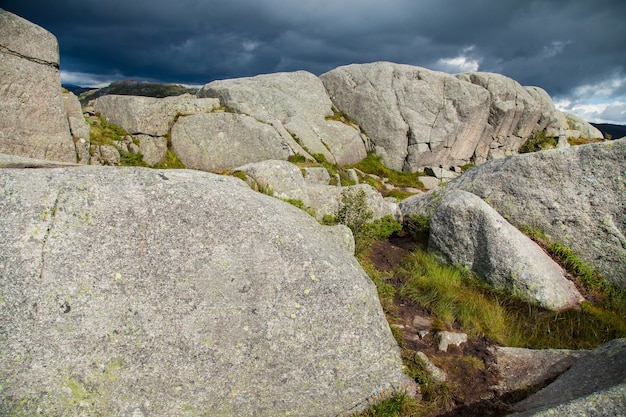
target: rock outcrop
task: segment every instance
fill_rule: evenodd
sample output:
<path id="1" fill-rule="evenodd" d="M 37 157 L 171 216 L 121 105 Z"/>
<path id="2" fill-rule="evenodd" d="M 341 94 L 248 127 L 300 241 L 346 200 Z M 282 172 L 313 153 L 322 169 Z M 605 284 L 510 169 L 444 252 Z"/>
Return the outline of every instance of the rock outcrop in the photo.
<path id="1" fill-rule="evenodd" d="M 509 415 L 513 417 L 566 416 L 579 416 L 598 417 L 623 415 L 626 408 L 626 380 L 624 373 L 626 366 L 626 339 L 616 339 L 596 349 L 578 361 L 566 372 L 545 388 L 514 406 L 515 413 Z"/>
<path id="2" fill-rule="evenodd" d="M 382 62 L 370 64 L 357 64 L 337 68 L 320 76 L 336 106 L 359 124 L 369 136 L 386 166 L 396 170 L 415 171 L 426 165 L 438 165 L 445 162 L 448 166 L 465 164 L 471 158 L 478 143 L 482 137 L 489 114 L 489 94 L 485 89 L 457 79 L 451 75 L 418 67 Z"/>
<path id="3" fill-rule="evenodd" d="M 50 32 L 0 8 L 0 152 L 27 157 L 66 162 L 77 162 L 76 152 L 70 131 L 62 96 L 59 67 L 59 57 L 57 40 Z"/>
<path id="4" fill-rule="evenodd" d="M 0 249 L 2 342 L 0 346 L 1 409 L 9 415 L 185 415 L 287 415 L 348 416 L 363 409 L 373 397 L 405 389 L 412 381 L 403 374 L 399 351 L 384 316 L 374 286 L 345 245 L 345 229 L 320 226 L 314 219 L 291 205 L 253 191 L 239 179 L 192 171 L 78 167 L 49 170 L 0 169 Z"/>
<path id="5" fill-rule="evenodd" d="M 106 95 L 123 95 L 138 96 L 160 98 L 190 94 L 195 94 L 198 88 L 191 88 L 176 84 L 164 84 L 145 81 L 139 81 L 128 79 L 115 81 L 105 87 L 97 89 L 84 91 L 80 93 L 79 99 L 82 105 L 86 105 L 91 101 Z"/>
<path id="6" fill-rule="evenodd" d="M 594 139 L 603 139 L 603 133 L 595 127 L 581 118 L 573 114 L 568 113 L 564 113 L 569 129 L 568 136 L 574 137 L 578 137 Z"/>
<path id="7" fill-rule="evenodd" d="M 77 160 L 82 164 L 89 164 L 90 158 L 90 127 L 83 115 L 82 109 L 77 97 L 72 92 L 63 92 L 63 99 L 71 134 L 75 144 Z"/>
<path id="8" fill-rule="evenodd" d="M 190 116 L 180 117 L 172 129 L 171 136 L 172 148 L 186 167 L 207 171 L 214 171 L 232 169 L 248 163 L 274 159 L 286 160 L 290 154 L 290 148 L 272 126 L 259 122 L 255 118 L 241 114 L 225 113 L 202 113 Z"/>
<path id="9" fill-rule="evenodd" d="M 236 113 L 249 115 L 276 128 L 281 133 L 291 136 L 303 148 L 292 146 L 293 152 L 301 154 L 321 154 L 330 162 L 342 165 L 355 163 L 366 157 L 367 151 L 364 140 L 359 131 L 353 126 L 330 118 L 334 115 L 331 101 L 319 78 L 304 70 L 291 73 L 276 73 L 253 77 L 214 81 L 201 88 L 197 93 L 198 97 L 217 97 L 226 108 Z M 285 142 L 290 143 L 287 137 Z"/>
<path id="10" fill-rule="evenodd" d="M 544 308 L 557 311 L 576 307 L 583 299 L 572 282 L 567 279 L 563 270 L 534 242 L 510 224 L 491 207 L 476 195 L 460 190 L 455 190 L 446 194 L 438 205 L 431 219 L 430 226 L 429 249 L 435 251 L 448 263 L 466 267 L 498 289 L 505 289 L 518 296 L 532 301 Z"/>
<path id="11" fill-rule="evenodd" d="M 522 144 L 536 132 L 545 130 L 549 134 L 557 136 L 568 134 L 583 137 L 594 128 L 584 121 L 576 132 L 570 132 L 566 117 L 557 110 L 545 91 L 537 87 L 523 87 L 515 81 L 502 75 L 489 73 L 464 73 L 455 76 L 418 67 L 382 62 L 350 65 L 334 69 L 320 76 L 337 108 L 357 122 L 369 136 L 382 160 L 389 167 L 397 170 L 416 171 L 430 165 L 449 167 L 470 163 L 479 164 L 516 153 Z"/>
<path id="12" fill-rule="evenodd" d="M 385 200 L 375 188 L 367 184 L 361 184 L 350 186 L 339 186 L 329 185 L 330 176 L 325 168 L 319 167 L 306 169 L 307 177 L 303 176 L 302 172 L 297 166 L 286 161 L 265 161 L 258 163 L 253 163 L 234 169 L 238 171 L 245 172 L 260 188 L 272 191 L 273 195 L 279 198 L 301 200 L 315 215 L 319 221 L 326 215 L 336 215 L 341 202 L 343 193 L 352 193 L 363 192 L 368 209 L 372 210 L 373 220 L 386 216 L 398 217 L 399 214 L 397 204 Z"/>
<path id="13" fill-rule="evenodd" d="M 217 99 L 200 99 L 188 94 L 179 96 L 160 98 L 119 95 L 106 95 L 94 100 L 94 109 L 103 115 L 108 122 L 118 125 L 131 134 L 143 134 L 153 136 L 164 136 L 168 134 L 178 116 L 187 116 L 202 113 L 209 113 L 221 105 Z"/>
<path id="14" fill-rule="evenodd" d="M 302 172 L 297 166 L 286 161 L 276 160 L 269 160 L 260 162 L 248 164 L 235 169 L 235 171 L 243 172 L 248 176 L 255 181 L 258 187 L 270 191 L 273 196 L 283 199 L 293 199 L 302 201 L 305 206 L 309 206 L 309 201 L 307 191 L 307 187 Z"/>
<path id="15" fill-rule="evenodd" d="M 501 395 L 527 390 L 544 385 L 552 381 L 566 371 L 575 363 L 590 352 L 583 350 L 551 349 L 532 349 L 495 346 L 491 349 L 495 359 L 497 368 L 501 378 L 497 385 L 493 387 L 496 392 Z"/>
<path id="16" fill-rule="evenodd" d="M 490 101 L 488 125 L 480 144 L 475 153 L 474 160 L 481 163 L 489 159 L 495 159 L 510 155 L 516 152 L 532 133 L 549 128 L 554 128 L 553 124 L 558 123 L 558 119 L 554 118 L 554 107 L 546 109 L 542 94 L 536 90 L 532 93 L 514 80 L 500 74 L 476 72 L 456 75 L 460 79 L 475 84 L 487 90 L 491 97 Z M 550 126 L 542 124 L 547 122 L 551 122 Z M 542 111 L 548 111 L 544 115 Z"/>
<path id="17" fill-rule="evenodd" d="M 507 159 L 495 160 L 469 170 L 459 178 L 448 183 L 447 191 L 458 189 L 468 191 L 484 199 L 511 223 L 517 227 L 526 226 L 543 231 L 552 241 L 559 241 L 571 249 L 582 260 L 606 276 L 610 282 L 626 289 L 626 171 L 626 139 L 513 156 Z M 416 212 L 419 197 L 412 197 L 402 202 L 401 207 L 404 213 Z"/>

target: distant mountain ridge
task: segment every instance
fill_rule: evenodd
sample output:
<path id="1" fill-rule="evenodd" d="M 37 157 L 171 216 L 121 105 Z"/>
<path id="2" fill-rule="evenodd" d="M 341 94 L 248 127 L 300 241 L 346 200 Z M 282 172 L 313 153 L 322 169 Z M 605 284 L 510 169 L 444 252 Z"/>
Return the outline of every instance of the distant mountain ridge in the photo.
<path id="1" fill-rule="evenodd" d="M 109 86 L 98 89 L 86 89 L 77 94 L 82 105 L 86 105 L 90 101 L 105 95 L 123 95 L 142 96 L 160 98 L 182 95 L 186 93 L 195 94 L 197 88 L 191 88 L 176 84 L 164 84 L 145 81 L 138 81 L 129 79 L 112 82 Z M 65 87 L 68 90 L 74 92 L 71 88 Z"/>
<path id="2" fill-rule="evenodd" d="M 594 123 L 590 123 L 595 127 L 602 132 L 602 133 L 606 138 L 608 133 L 611 137 L 611 139 L 618 139 L 626 136 L 626 125 L 604 124 L 605 123 L 600 124 Z"/>

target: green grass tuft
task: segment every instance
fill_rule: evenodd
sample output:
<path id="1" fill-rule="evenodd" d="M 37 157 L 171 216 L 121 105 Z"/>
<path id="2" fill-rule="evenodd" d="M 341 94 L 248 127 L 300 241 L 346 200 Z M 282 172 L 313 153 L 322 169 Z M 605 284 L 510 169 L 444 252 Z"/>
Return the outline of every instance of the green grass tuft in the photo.
<path id="1" fill-rule="evenodd" d="M 173 150 L 167 148 L 164 158 L 159 162 L 153 166 L 153 168 L 160 169 L 186 169 L 185 165 L 180 160 Z"/>
<path id="2" fill-rule="evenodd" d="M 518 153 L 527 153 L 540 151 L 549 149 L 553 149 L 557 147 L 558 143 L 556 137 L 547 136 L 546 131 L 537 131 L 532 137 L 528 138 L 524 144 L 519 148 Z"/>
<path id="3" fill-rule="evenodd" d="M 352 165 L 351 167 L 356 168 L 366 173 L 388 178 L 390 183 L 398 187 L 410 187 L 423 189 L 423 185 L 419 179 L 419 174 L 417 173 L 403 172 L 395 171 L 384 166 L 379 155 L 373 153 L 369 153 L 366 158 L 356 164 Z"/>

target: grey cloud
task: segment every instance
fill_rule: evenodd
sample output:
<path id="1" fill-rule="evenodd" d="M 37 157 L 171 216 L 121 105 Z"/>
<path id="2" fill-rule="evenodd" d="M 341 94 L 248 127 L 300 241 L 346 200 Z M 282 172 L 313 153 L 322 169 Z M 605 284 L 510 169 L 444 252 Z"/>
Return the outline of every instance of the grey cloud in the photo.
<path id="1" fill-rule="evenodd" d="M 480 63 L 479 70 L 504 73 L 525 85 L 538 85 L 554 96 L 566 96 L 582 85 L 594 85 L 626 70 L 626 3 L 617 1 L 555 0 L 530 1 L 438 0 L 329 0 L 307 1 L 279 0 L 236 0 L 230 1 L 180 0 L 176 2 L 160 0 L 111 0 L 107 2 L 92 0 L 58 0 L 47 2 L 36 0 L 0 0 L 0 6 L 47 28 L 60 39 L 62 68 L 69 71 L 109 74 L 162 81 L 201 84 L 216 79 L 302 69 L 318 74 L 343 64 L 384 60 L 452 71 L 459 66 L 442 64 L 441 60 L 461 57 Z"/>

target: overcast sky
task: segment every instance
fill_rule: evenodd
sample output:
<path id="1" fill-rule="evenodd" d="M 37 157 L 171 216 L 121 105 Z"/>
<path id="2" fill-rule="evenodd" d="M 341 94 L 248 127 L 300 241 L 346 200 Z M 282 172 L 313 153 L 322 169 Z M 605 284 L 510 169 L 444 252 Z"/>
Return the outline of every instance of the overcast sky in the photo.
<path id="1" fill-rule="evenodd" d="M 51 31 L 59 40 L 63 82 L 87 86 L 103 85 L 115 80 L 129 78 L 162 82 L 201 85 L 214 80 L 282 71 L 307 70 L 318 75 L 340 65 L 380 61 L 403 63 L 449 72 L 482 71 L 502 73 L 526 85 L 534 85 L 546 89 L 560 109 L 575 113 L 590 121 L 626 124 L 626 0 L 557 0 L 547 1 L 509 0 L 169 0 L 0 0 L 0 7 L 17 14 Z"/>

